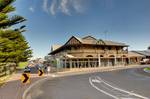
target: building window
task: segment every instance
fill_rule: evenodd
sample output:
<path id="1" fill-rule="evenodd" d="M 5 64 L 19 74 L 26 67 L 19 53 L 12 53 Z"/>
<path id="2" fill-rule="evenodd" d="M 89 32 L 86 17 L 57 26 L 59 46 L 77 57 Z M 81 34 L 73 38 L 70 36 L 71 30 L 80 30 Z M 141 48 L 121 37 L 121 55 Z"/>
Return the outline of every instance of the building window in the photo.
<path id="1" fill-rule="evenodd" d="M 85 57 L 94 57 L 92 55 L 88 55 Z"/>
<path id="2" fill-rule="evenodd" d="M 102 50 L 106 49 L 104 48 L 106 47 L 102 46 Z"/>
<path id="3" fill-rule="evenodd" d="M 113 49 L 109 46 L 108 49 L 109 50 Z"/>

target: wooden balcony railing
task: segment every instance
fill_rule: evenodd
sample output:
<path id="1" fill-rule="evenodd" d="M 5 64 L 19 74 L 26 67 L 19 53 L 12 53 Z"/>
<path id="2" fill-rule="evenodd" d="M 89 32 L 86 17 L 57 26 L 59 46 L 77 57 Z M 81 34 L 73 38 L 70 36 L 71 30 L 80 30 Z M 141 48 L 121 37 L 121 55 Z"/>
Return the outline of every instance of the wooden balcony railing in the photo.
<path id="1" fill-rule="evenodd" d="M 127 51 L 122 51 L 108 50 L 107 51 L 101 50 L 68 50 L 64 52 L 67 53 L 93 53 L 106 54 L 127 54 L 129 52 Z"/>

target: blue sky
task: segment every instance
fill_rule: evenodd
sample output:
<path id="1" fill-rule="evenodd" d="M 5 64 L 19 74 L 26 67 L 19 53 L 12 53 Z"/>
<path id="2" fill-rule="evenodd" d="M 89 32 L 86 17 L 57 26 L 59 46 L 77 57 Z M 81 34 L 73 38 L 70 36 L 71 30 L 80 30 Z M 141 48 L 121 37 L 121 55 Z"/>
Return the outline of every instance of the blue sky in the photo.
<path id="1" fill-rule="evenodd" d="M 28 21 L 24 22 L 27 26 L 27 30 L 24 34 L 34 52 L 33 55 L 35 57 L 43 57 L 50 52 L 51 45 L 56 44 L 63 44 L 73 35 L 80 37 L 86 36 L 87 35 L 91 35 L 97 38 L 105 39 L 127 43 L 130 47 L 128 48 L 131 50 L 143 50 L 147 48 L 150 44 L 150 38 L 149 40 L 150 34 L 150 0 L 17 0 L 14 4 L 16 8 L 16 14 L 24 16 Z M 105 31 L 107 31 L 105 38 Z"/>

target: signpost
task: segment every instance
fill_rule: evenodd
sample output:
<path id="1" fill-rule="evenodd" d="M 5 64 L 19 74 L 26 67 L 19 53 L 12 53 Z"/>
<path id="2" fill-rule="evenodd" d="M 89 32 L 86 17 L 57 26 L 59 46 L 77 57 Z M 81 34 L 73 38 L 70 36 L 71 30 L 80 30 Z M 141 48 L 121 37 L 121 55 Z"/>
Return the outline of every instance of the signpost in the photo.
<path id="1" fill-rule="evenodd" d="M 44 74 L 43 70 L 39 69 L 38 71 L 38 75 L 41 76 Z"/>
<path id="2" fill-rule="evenodd" d="M 21 81 L 23 84 L 30 83 L 30 73 L 23 73 L 21 77 Z"/>
<path id="3" fill-rule="evenodd" d="M 50 73 L 51 69 L 51 67 L 49 65 L 47 68 L 48 75 Z"/>

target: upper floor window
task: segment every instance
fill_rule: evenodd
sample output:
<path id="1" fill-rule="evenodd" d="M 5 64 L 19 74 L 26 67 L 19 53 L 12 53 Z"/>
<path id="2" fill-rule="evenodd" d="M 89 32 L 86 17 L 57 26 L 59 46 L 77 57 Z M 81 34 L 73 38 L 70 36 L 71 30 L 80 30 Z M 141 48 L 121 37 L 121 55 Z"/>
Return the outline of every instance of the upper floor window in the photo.
<path id="1" fill-rule="evenodd" d="M 102 46 L 102 50 L 106 49 L 104 48 L 106 47 Z"/>
<path id="2" fill-rule="evenodd" d="M 94 57 L 92 55 L 88 55 L 85 57 Z"/>
<path id="3" fill-rule="evenodd" d="M 109 45 L 108 50 L 111 50 L 113 48 L 110 46 Z"/>

